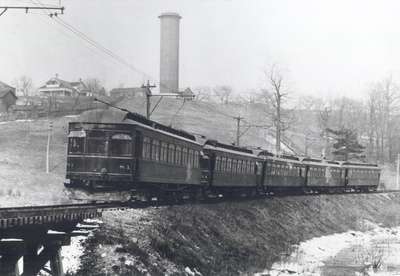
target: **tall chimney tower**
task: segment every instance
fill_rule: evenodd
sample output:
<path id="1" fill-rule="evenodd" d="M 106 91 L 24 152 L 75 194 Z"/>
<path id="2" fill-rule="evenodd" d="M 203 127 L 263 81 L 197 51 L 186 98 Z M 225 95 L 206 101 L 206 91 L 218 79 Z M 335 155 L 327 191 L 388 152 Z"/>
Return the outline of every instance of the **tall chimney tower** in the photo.
<path id="1" fill-rule="evenodd" d="M 178 92 L 179 88 L 179 25 L 181 17 L 178 13 L 169 13 L 162 13 L 159 17 L 161 22 L 160 29 L 160 93 L 174 93 Z"/>

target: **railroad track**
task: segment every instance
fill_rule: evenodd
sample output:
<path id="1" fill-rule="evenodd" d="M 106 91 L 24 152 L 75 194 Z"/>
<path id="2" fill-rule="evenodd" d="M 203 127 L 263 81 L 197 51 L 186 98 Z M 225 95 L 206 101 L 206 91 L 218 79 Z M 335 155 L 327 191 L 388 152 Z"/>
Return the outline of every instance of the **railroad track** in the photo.
<path id="1" fill-rule="evenodd" d="M 119 203 L 87 203 L 71 204 L 53 205 L 33 206 L 0 208 L 0 230 L 1 230 L 26 226 L 41 225 L 52 225 L 73 223 L 90 218 L 97 218 L 101 216 L 102 211 L 111 209 L 123 208 L 122 204 L 118 202 Z"/>
<path id="2" fill-rule="evenodd" d="M 128 203 L 124 202 L 90 203 L 64 204 L 60 205 L 27 206 L 23 207 L 12 207 L 0 208 L 0 231 L 21 227 L 43 225 L 73 224 L 86 219 L 96 218 L 101 217 L 102 211 L 117 209 L 135 209 L 152 207 L 157 206 L 164 206 L 186 204 L 190 204 L 190 201 L 185 200 L 178 202 L 164 202 L 153 201 L 143 202 L 132 202 Z M 238 196 L 230 198 L 226 198 L 217 196 L 211 197 L 196 203 L 210 204 L 231 201 L 247 201 L 257 199 L 279 197 L 309 196 L 324 195 L 322 194 L 331 195 L 377 194 L 400 193 L 400 190 L 381 190 L 365 193 L 350 192 L 344 193 L 319 193 L 297 194 L 278 194 L 253 197 L 243 197 Z"/>

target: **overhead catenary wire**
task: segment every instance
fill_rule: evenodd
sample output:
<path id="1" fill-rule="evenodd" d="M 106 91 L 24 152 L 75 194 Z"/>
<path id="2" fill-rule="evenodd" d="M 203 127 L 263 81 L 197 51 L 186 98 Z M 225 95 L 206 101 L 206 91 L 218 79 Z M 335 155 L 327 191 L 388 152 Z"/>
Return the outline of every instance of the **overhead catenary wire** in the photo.
<path id="1" fill-rule="evenodd" d="M 139 69 L 111 50 L 104 46 L 73 26 L 69 23 L 59 17 L 55 13 L 55 16 L 50 17 L 59 24 L 73 33 L 78 37 L 90 44 L 98 50 L 102 52 L 110 57 L 114 59 L 122 65 L 137 73 L 141 75 L 148 80 L 154 82 L 155 78 L 143 71 Z M 169 90 L 171 88 L 166 85 L 160 82 L 156 82 L 160 85 L 158 86 Z M 38 5 L 45 6 L 39 0 L 29 0 L 33 3 Z"/>

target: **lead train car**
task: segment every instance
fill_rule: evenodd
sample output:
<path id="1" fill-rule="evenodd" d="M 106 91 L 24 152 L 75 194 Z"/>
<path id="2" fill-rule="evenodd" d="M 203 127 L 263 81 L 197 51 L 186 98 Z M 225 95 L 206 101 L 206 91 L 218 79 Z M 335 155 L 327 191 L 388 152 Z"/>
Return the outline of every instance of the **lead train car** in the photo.
<path id="1" fill-rule="evenodd" d="M 185 132 L 179 131 L 148 120 L 138 115 L 127 113 L 131 116 L 137 116 L 130 121 L 129 116 L 124 116 L 121 123 L 100 122 L 96 123 L 82 122 L 71 122 L 69 126 L 66 186 L 92 192 L 119 191 L 134 191 L 139 194 L 149 197 L 157 197 L 172 191 L 180 191 L 200 185 L 201 173 L 199 158 L 202 147 L 193 136 Z"/>

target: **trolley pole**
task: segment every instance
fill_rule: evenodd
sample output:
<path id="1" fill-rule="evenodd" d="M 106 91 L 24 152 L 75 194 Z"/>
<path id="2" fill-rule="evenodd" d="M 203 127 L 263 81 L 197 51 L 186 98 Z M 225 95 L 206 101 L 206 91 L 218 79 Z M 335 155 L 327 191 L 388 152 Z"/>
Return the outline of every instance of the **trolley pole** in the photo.
<path id="1" fill-rule="evenodd" d="M 149 119 L 150 119 L 151 110 L 151 98 L 152 94 L 151 92 L 151 88 L 155 88 L 157 86 L 153 85 L 150 85 L 149 81 L 148 80 L 146 85 L 141 85 L 143 86 L 141 87 L 146 89 L 145 93 L 146 95 L 146 118 Z"/>
<path id="2" fill-rule="evenodd" d="M 234 117 L 235 120 L 237 120 L 237 124 L 236 139 L 236 146 L 240 146 L 240 121 L 245 118 L 242 117 L 240 116 L 237 117 Z"/>
<path id="3" fill-rule="evenodd" d="M 48 175 L 49 171 L 49 159 L 50 149 L 51 133 L 52 135 L 53 122 L 51 121 L 49 122 L 48 131 L 47 143 L 46 152 L 46 172 Z"/>

